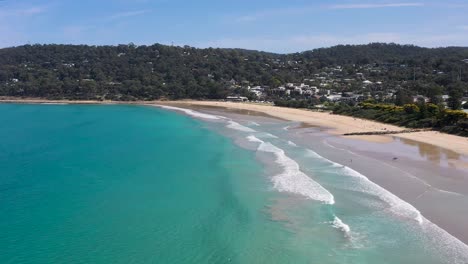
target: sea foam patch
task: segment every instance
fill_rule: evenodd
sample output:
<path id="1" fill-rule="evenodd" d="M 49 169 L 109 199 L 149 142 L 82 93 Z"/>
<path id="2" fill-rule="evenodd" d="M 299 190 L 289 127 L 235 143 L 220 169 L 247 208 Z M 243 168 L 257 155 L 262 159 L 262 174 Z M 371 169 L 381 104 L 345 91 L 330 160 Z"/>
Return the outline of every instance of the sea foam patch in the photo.
<path id="1" fill-rule="evenodd" d="M 342 171 L 342 174 L 348 176 L 353 177 L 359 181 L 361 187 L 360 191 L 370 194 L 379 198 L 390 206 L 389 211 L 395 215 L 412 220 L 418 223 L 418 226 L 428 234 L 430 240 L 432 240 L 432 247 L 442 248 L 444 250 L 441 252 L 451 259 L 452 263 L 468 263 L 468 246 L 458 239 L 427 219 L 413 206 L 382 187 L 376 184 L 360 173 L 350 168 L 338 163 L 332 161 L 307 148 L 307 155 L 310 157 L 317 158 L 327 162 L 334 168 Z M 342 230 L 347 230 L 340 220 L 335 219 L 332 224 L 334 226 Z"/>
<path id="2" fill-rule="evenodd" d="M 190 109 L 175 107 L 172 106 L 158 105 L 162 108 L 172 110 L 180 111 L 185 113 L 191 116 L 206 119 L 210 119 L 215 120 L 224 119 L 224 117 L 217 116 L 203 113 L 198 112 Z"/>
<path id="3" fill-rule="evenodd" d="M 265 142 L 252 135 L 247 137 L 248 141 L 259 143 L 258 151 L 273 153 L 276 158 L 276 162 L 283 168 L 283 172 L 273 177 L 272 180 L 275 188 L 282 192 L 289 192 L 299 194 L 311 199 L 323 202 L 327 204 L 333 204 L 335 203 L 333 195 L 321 185 L 313 180 L 301 171 L 299 167 L 299 164 L 287 156 L 283 150 L 268 142 Z"/>
<path id="4" fill-rule="evenodd" d="M 336 216 L 334 216 L 334 220 L 332 222 L 332 226 L 340 230 L 345 233 L 345 236 L 349 236 L 349 234 L 351 231 L 349 225 L 345 224 L 341 219 Z"/>
<path id="5" fill-rule="evenodd" d="M 229 119 L 228 124 L 226 127 L 236 130 L 244 132 L 257 132 L 254 129 L 244 126 L 238 123 L 231 120 L 230 121 Z"/>
<path id="6" fill-rule="evenodd" d="M 405 218 L 416 220 L 419 224 L 423 223 L 424 219 L 419 211 L 414 207 L 410 204 L 397 197 L 397 196 L 371 181 L 367 177 L 360 173 L 348 167 L 338 163 L 332 161 L 324 157 L 309 149 L 307 149 L 308 156 L 326 161 L 328 163 L 334 168 L 339 170 L 343 175 L 354 177 L 358 182 L 360 187 L 360 191 L 364 192 L 377 197 L 386 203 L 390 206 L 390 211 L 395 214 Z"/>

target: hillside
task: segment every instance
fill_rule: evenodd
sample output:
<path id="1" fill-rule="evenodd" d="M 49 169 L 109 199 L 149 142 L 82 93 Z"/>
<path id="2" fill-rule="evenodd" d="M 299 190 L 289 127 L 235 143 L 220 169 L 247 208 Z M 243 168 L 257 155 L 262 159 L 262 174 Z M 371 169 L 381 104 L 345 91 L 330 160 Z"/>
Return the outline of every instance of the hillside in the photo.
<path id="1" fill-rule="evenodd" d="M 237 49 L 199 49 L 191 47 L 174 47 L 157 44 L 150 46 L 136 46 L 132 44 L 115 46 L 58 45 L 29 45 L 0 49 L 0 96 L 43 97 L 54 99 L 102 99 L 121 100 L 171 98 L 223 98 L 229 94 L 247 94 L 245 87 L 259 85 L 266 88 L 266 97 L 274 97 L 270 90 L 287 83 L 301 83 L 339 66 L 340 72 L 334 73 L 334 79 L 339 80 L 355 77 L 358 72 L 364 72 L 367 79 L 373 81 L 377 80 L 383 83 L 381 89 L 407 89 L 412 95 L 430 93 L 428 87 L 440 86 L 443 93 L 450 85 L 461 82 L 466 86 L 468 79 L 468 63 L 463 62 L 468 56 L 468 48 L 455 47 L 431 49 L 405 45 L 375 43 L 375 44 L 351 46 L 338 46 L 291 54 L 279 54 Z M 341 92 L 363 88 L 355 82 L 344 84 L 337 81 L 332 83 L 328 89 Z"/>

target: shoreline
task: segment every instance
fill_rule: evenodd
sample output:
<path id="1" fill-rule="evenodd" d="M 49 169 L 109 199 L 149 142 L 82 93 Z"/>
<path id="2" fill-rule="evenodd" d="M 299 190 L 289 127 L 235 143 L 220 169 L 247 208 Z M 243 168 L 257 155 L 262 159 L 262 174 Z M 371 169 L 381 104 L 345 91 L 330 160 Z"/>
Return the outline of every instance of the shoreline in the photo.
<path id="1" fill-rule="evenodd" d="M 395 140 L 389 143 L 385 143 L 362 141 L 330 134 L 318 127 L 298 125 L 279 137 L 285 140 L 292 140 L 296 146 L 307 148 L 317 152 L 320 156 L 349 168 L 365 176 L 371 181 L 412 206 L 426 219 L 466 245 L 468 245 L 468 233 L 464 226 L 468 218 L 468 210 L 463 209 L 468 197 L 468 177 L 466 177 L 466 168 L 451 163 L 453 153 L 428 144 L 411 142 L 405 139 Z M 233 108 L 220 108 L 201 106 L 183 106 L 179 104 L 180 107 L 206 114 L 224 116 L 239 122 L 247 123 L 252 122 L 271 125 L 276 123 L 292 124 L 287 120 L 280 120 L 261 112 L 253 111 L 246 113 Z M 391 159 L 396 156 L 400 158 L 396 161 Z M 468 161 L 460 156 L 460 161 Z"/>
<path id="2" fill-rule="evenodd" d="M 277 107 L 278 106 L 243 103 L 199 101 L 161 101 L 156 104 L 163 104 L 185 106 L 199 106 L 218 107 L 230 109 L 256 111 L 274 117 L 285 120 L 294 121 L 324 128 L 327 133 L 349 139 L 355 139 L 378 143 L 390 143 L 396 138 L 400 138 L 412 140 L 449 150 L 459 154 L 468 156 L 468 138 L 432 131 L 384 135 L 368 135 L 342 136 L 346 133 L 358 133 L 372 131 L 403 131 L 407 128 L 352 117 L 332 114 L 324 112 L 316 112 L 300 109 Z"/>
<path id="3" fill-rule="evenodd" d="M 87 100 L 54 100 L 31 98 L 23 98 L 21 99 L 8 97 L 0 98 L 0 103 L 35 104 L 87 104 L 110 105 L 120 104 L 135 105 L 166 105 L 192 107 L 194 106 L 205 107 L 215 107 L 248 111 L 255 111 L 273 117 L 284 120 L 299 122 L 309 125 L 323 128 L 328 133 L 350 139 L 354 139 L 377 143 L 390 143 L 396 138 L 408 139 L 427 144 L 455 152 L 459 154 L 468 156 L 468 138 L 442 133 L 435 131 L 427 131 L 410 133 L 383 135 L 363 135 L 343 136 L 343 134 L 350 133 L 359 133 L 373 131 L 404 131 L 406 128 L 369 120 L 339 115 L 335 115 L 325 112 L 320 112 L 310 111 L 303 109 L 287 108 L 263 104 L 244 103 L 213 101 L 197 101 L 193 100 L 171 101 L 109 101 Z"/>
<path id="4" fill-rule="evenodd" d="M 328 159 L 344 164 L 369 177 L 369 179 L 417 208 L 424 216 L 450 234 L 468 245 L 468 232 L 464 231 L 464 224 L 468 219 L 468 210 L 460 209 L 463 205 L 468 194 L 464 186 L 468 186 L 468 181 L 460 181 L 464 175 L 454 177 L 453 170 L 464 169 L 462 165 L 456 164 L 451 167 L 443 167 L 427 160 L 413 160 L 419 154 L 409 153 L 399 159 L 398 163 L 390 163 L 393 154 L 406 150 L 402 148 L 390 149 L 397 143 L 394 139 L 397 135 L 375 136 L 342 136 L 337 132 L 350 122 L 355 122 L 351 129 L 368 129 L 367 125 L 391 127 L 384 124 L 365 120 L 364 124 L 352 117 L 333 115 L 297 109 L 284 108 L 266 105 L 209 101 L 137 101 L 133 102 L 42 100 L 0 100 L 0 103 L 53 104 L 137 105 L 156 106 L 167 105 L 199 110 L 203 113 L 212 111 L 217 112 L 229 112 L 239 115 L 262 116 L 284 121 L 291 121 L 300 123 L 297 131 L 310 129 L 319 131 L 317 135 L 299 134 L 293 140 L 302 146 L 319 147 L 319 153 Z M 459 153 L 465 155 L 463 147 L 456 151 L 458 142 L 442 147 L 426 142 L 440 136 L 440 133 L 435 134 L 431 132 L 417 132 L 423 140 L 413 140 L 433 149 L 439 148 Z M 314 141 L 314 139 L 336 140 L 329 142 L 336 150 L 320 147 L 321 141 Z M 403 134 L 397 137 L 403 139 L 414 134 Z M 448 135 L 450 139 L 453 137 L 468 141 L 466 138 Z M 442 138 L 438 144 L 442 144 L 446 139 Z M 388 169 L 382 170 L 381 165 L 385 165 Z M 350 154 L 354 162 L 349 163 Z M 372 145 L 376 149 L 366 149 Z M 442 154 L 448 157 L 452 154 Z M 333 121 L 327 122 L 330 117 Z M 460 190 L 464 191 L 457 195 Z"/>

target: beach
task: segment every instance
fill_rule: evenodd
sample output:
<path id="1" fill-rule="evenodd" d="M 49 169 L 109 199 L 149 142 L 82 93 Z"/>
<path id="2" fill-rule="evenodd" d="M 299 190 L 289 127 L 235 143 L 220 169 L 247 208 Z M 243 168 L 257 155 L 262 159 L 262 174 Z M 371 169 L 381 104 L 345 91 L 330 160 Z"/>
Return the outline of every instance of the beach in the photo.
<path id="1" fill-rule="evenodd" d="M 404 130 L 402 128 L 370 121 L 318 112 L 254 104 L 222 102 L 188 101 L 160 102 L 160 104 L 192 109 L 204 113 L 225 116 L 238 120 L 260 123 L 262 119 L 272 123 L 276 122 L 291 126 L 282 138 L 287 138 L 298 145 L 308 147 L 328 159 L 358 171 L 380 186 L 417 208 L 428 219 L 468 245 L 468 232 L 465 224 L 468 220 L 468 210 L 466 206 L 468 199 L 468 155 L 468 139 L 461 137 L 433 132 L 420 132 L 404 134 L 371 136 L 341 136 L 345 133 L 385 130 Z"/>
<path id="2" fill-rule="evenodd" d="M 339 115 L 334 115 L 327 112 L 307 111 L 309 110 L 300 109 L 277 107 L 272 105 L 244 103 L 209 101 L 171 101 L 169 102 L 160 102 L 164 104 L 176 105 L 189 107 L 194 106 L 213 106 L 226 108 L 261 112 L 268 115 L 286 120 L 295 121 L 322 127 L 327 128 L 330 133 L 338 135 L 349 133 L 383 131 L 399 131 L 404 130 L 404 128 L 392 125 L 351 117 Z M 350 136 L 346 137 L 374 142 L 391 142 L 393 137 L 405 138 L 447 149 L 464 155 L 468 155 L 468 138 L 431 131 L 422 132 L 388 135 Z"/>

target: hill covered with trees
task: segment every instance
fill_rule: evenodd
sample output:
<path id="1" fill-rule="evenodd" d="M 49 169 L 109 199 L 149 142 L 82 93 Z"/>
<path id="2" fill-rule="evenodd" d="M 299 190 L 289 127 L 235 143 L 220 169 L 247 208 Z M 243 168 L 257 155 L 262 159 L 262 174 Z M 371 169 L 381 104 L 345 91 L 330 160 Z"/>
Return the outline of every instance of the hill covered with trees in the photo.
<path id="1" fill-rule="evenodd" d="M 403 90 L 409 95 L 421 94 L 426 96 L 441 95 L 449 92 L 451 86 L 462 87 L 456 91 L 461 98 L 467 92 L 468 72 L 468 48 L 455 47 L 430 49 L 407 45 L 373 43 L 368 45 L 344 45 L 291 54 L 279 54 L 237 49 L 199 49 L 187 46 L 176 47 L 157 44 L 149 46 L 123 45 L 113 46 L 59 45 L 29 45 L 0 49 L 0 96 L 37 97 L 57 99 L 148 100 L 163 98 L 179 99 L 183 98 L 214 99 L 224 98 L 230 94 L 248 95 L 245 87 L 259 85 L 266 88 L 267 99 L 274 100 L 276 96 L 270 91 L 286 83 L 299 83 L 333 67 L 339 66 L 342 70 L 334 76 L 341 79 L 353 78 L 363 69 L 368 69 L 368 79 L 377 79 L 384 84 L 382 89 L 390 89 Z M 330 88 L 342 92 L 362 88 L 351 85 Z"/>

